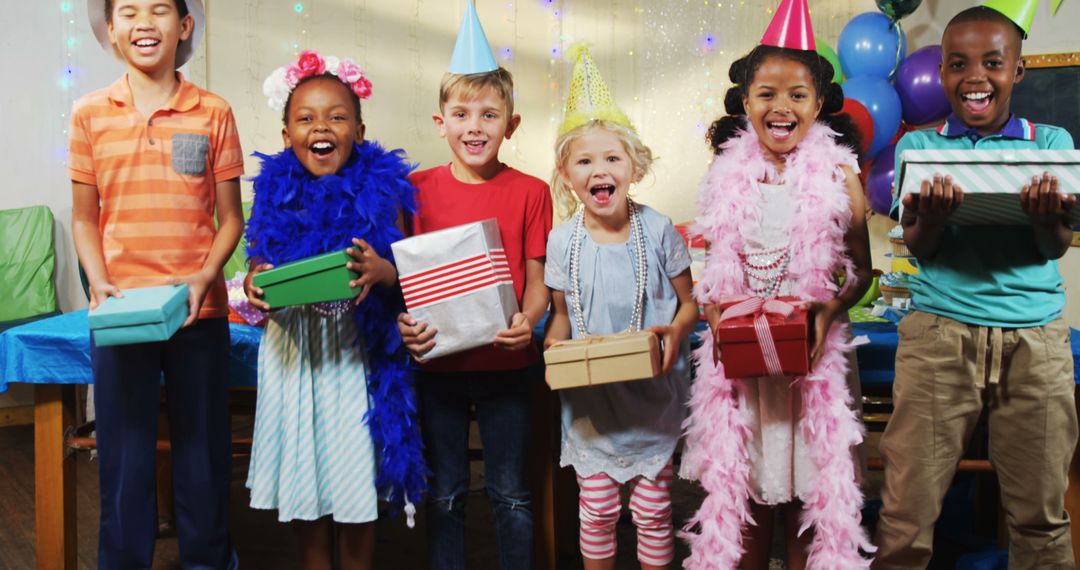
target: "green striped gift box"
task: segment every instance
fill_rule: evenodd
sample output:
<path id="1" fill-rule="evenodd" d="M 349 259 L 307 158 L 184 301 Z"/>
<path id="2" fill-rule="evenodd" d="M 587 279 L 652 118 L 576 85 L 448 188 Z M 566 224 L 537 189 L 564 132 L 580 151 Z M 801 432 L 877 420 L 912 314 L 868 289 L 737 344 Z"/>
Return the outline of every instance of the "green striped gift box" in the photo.
<path id="1" fill-rule="evenodd" d="M 908 150 L 903 152 L 896 176 L 896 185 L 900 196 L 910 193 L 918 193 L 924 180 L 932 179 L 935 174 L 949 175 L 964 193 L 964 202 L 948 219 L 948 223 L 962 225 L 1026 225 L 1031 223 L 1020 205 L 1019 194 L 1024 184 L 1044 172 L 1049 172 L 1058 178 L 1060 192 L 1080 195 L 1080 151 L 1074 150 Z M 1069 212 L 1069 223 L 1074 227 L 1080 225 L 1080 204 Z"/>

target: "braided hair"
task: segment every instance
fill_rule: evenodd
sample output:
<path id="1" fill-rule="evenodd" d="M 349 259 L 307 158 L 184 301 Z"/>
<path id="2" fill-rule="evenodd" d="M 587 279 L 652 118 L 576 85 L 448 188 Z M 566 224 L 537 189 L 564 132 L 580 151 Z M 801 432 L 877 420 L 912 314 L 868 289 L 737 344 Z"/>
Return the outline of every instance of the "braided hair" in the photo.
<path id="1" fill-rule="evenodd" d="M 734 62 L 729 69 L 729 79 L 733 85 L 726 93 L 724 101 L 726 115 L 713 122 L 708 131 L 706 137 L 715 154 L 720 154 L 723 150 L 722 145 L 737 135 L 738 131 L 747 127 L 746 111 L 743 104 L 747 89 L 761 65 L 770 57 L 782 57 L 804 65 L 810 72 L 817 97 L 824 99 L 818 120 L 840 134 L 836 142 L 850 148 L 862 159 L 860 149 L 862 140 L 859 131 L 849 115 L 840 112 L 844 104 L 844 95 L 841 86 L 832 82 L 834 71 L 832 64 L 817 52 L 759 45 L 746 55 Z"/>

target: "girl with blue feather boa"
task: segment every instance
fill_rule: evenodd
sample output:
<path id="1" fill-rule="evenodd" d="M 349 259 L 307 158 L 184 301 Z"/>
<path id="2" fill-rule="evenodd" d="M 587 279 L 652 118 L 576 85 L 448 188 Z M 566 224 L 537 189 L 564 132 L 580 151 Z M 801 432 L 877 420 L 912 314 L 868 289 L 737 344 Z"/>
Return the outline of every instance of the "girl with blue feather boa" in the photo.
<path id="1" fill-rule="evenodd" d="M 363 288 L 355 300 L 288 307 L 271 313 L 260 348 L 258 397 L 253 446 L 248 480 L 253 508 L 278 510 L 278 518 L 297 529 L 303 568 L 330 568 L 336 533 L 341 568 L 368 568 L 372 565 L 377 499 L 388 500 L 395 511 L 403 508 L 412 527 L 413 507 L 426 488 L 426 473 L 406 352 L 396 328 L 396 315 L 403 309 L 390 244 L 404 237 L 403 217 L 415 209 L 413 189 L 406 177 L 413 168 L 399 151 L 387 151 L 375 142 L 365 140 L 359 100 L 370 94 L 370 82 L 353 62 L 303 52 L 298 61 L 274 72 L 263 87 L 273 106 L 283 108 L 285 150 L 275 155 L 255 154 L 263 161 L 260 173 L 254 180 L 255 199 L 247 230 L 248 252 L 253 267 L 244 284 L 252 304 L 268 310 L 251 276 L 273 266 L 348 247 L 349 268 L 360 274 L 349 286 Z"/>

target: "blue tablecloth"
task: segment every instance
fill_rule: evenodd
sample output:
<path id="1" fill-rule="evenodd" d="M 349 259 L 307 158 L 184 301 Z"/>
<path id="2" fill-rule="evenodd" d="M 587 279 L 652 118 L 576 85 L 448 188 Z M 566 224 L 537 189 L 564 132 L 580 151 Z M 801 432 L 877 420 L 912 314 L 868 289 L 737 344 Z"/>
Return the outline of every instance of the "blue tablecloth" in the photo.
<path id="1" fill-rule="evenodd" d="M 56 316 L 22 325 L 0 333 L 0 393 L 6 392 L 8 383 L 12 382 L 34 384 L 92 384 L 92 373 L 90 359 L 90 336 L 86 309 Z M 258 383 L 256 374 L 258 346 L 263 332 L 260 328 L 230 323 L 231 354 L 230 363 L 230 386 L 254 386 Z"/>
<path id="2" fill-rule="evenodd" d="M 22 325 L 0 333 L 0 393 L 6 392 L 9 382 L 36 384 L 92 384 L 89 350 L 90 341 L 86 310 L 63 314 Z M 853 323 L 853 334 L 869 336 L 870 343 L 857 349 L 861 382 L 865 385 L 890 385 L 893 379 L 896 349 L 898 341 L 896 326 L 891 323 Z M 230 367 L 230 385 L 235 386 L 255 386 L 257 382 L 257 354 L 262 328 L 230 323 L 231 352 Z M 1071 338 L 1076 382 L 1080 385 L 1080 331 L 1073 329 Z M 538 334 L 542 336 L 542 322 Z"/>
<path id="3" fill-rule="evenodd" d="M 863 385 L 891 385 L 894 377 L 895 358 L 898 341 L 897 328 L 893 323 L 852 323 L 853 335 L 867 335 L 871 343 L 857 347 L 857 352 L 860 380 Z M 1080 385 L 1080 330 L 1071 329 L 1071 343 L 1074 365 L 1074 381 Z"/>
<path id="4" fill-rule="evenodd" d="M 866 335 L 871 342 L 857 347 L 857 356 L 859 368 L 859 380 L 864 385 L 891 385 L 894 377 L 895 358 L 898 342 L 897 327 L 894 323 L 869 322 L 865 323 L 852 323 L 852 334 L 856 336 Z"/>

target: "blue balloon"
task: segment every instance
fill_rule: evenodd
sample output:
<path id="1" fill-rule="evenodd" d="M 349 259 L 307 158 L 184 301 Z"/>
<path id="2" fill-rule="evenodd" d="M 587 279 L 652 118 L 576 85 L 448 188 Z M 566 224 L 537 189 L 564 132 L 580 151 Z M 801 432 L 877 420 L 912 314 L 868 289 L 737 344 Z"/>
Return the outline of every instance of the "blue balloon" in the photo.
<path id="1" fill-rule="evenodd" d="M 874 157 L 891 142 L 900 125 L 902 113 L 902 107 L 900 98 L 892 84 L 884 78 L 865 76 L 849 77 L 843 86 L 845 96 L 853 99 L 864 105 L 870 114 L 874 124 L 874 135 L 870 146 L 869 157 Z"/>
<path id="2" fill-rule="evenodd" d="M 906 37 L 899 25 L 880 12 L 867 12 L 855 16 L 843 29 L 838 39 L 837 51 L 845 76 L 849 78 L 863 76 L 889 78 L 906 55 Z"/>

